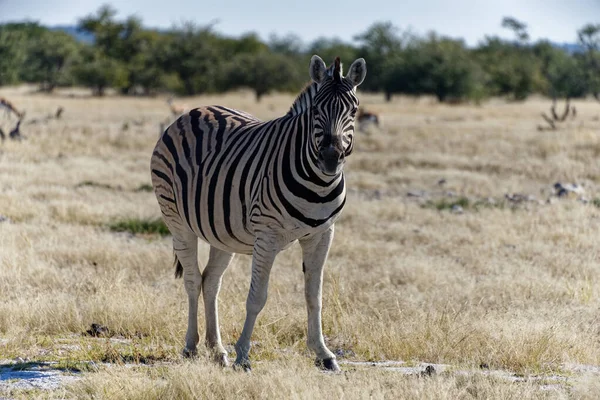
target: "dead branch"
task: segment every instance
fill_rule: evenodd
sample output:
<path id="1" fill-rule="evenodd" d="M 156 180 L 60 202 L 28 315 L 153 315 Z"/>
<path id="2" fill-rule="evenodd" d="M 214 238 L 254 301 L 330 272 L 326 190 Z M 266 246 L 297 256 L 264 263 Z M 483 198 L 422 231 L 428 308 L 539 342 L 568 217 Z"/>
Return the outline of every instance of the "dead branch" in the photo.
<path id="1" fill-rule="evenodd" d="M 563 122 L 567 117 L 569 115 L 570 109 L 570 100 L 568 97 L 566 100 L 565 107 L 561 116 L 558 116 L 555 109 L 556 107 L 556 98 L 553 99 L 553 104 L 551 108 L 551 112 L 553 117 L 555 121 Z"/>
<path id="2" fill-rule="evenodd" d="M 553 120 L 544 113 L 541 113 L 542 118 L 549 124 L 552 130 L 555 130 L 556 128 L 556 126 Z"/>
<path id="3" fill-rule="evenodd" d="M 9 134 L 10 139 L 15 140 L 21 140 L 26 138 L 21 134 L 20 129 L 20 125 L 22 121 L 22 119 L 19 119 L 15 127 L 15 128 L 12 129 Z"/>
<path id="4" fill-rule="evenodd" d="M 575 107 L 570 105 L 570 100 L 571 99 L 567 98 L 563 112 L 559 115 L 556 111 L 556 98 L 553 98 L 552 106 L 550 108 L 551 117 L 545 113 L 541 113 L 541 115 L 544 120 L 549 126 L 549 130 L 556 130 L 558 127 L 558 123 L 564 122 L 570 114 L 572 119 L 576 118 L 577 113 Z M 544 130 L 544 126 L 538 126 L 538 130 Z"/>
<path id="5" fill-rule="evenodd" d="M 0 98 L 0 108 L 6 109 L 5 110 L 7 115 L 9 115 L 12 113 L 14 113 L 18 119 L 22 119 L 25 114 L 24 110 L 23 112 L 18 111 L 14 105 L 5 98 L 1 97 Z"/>

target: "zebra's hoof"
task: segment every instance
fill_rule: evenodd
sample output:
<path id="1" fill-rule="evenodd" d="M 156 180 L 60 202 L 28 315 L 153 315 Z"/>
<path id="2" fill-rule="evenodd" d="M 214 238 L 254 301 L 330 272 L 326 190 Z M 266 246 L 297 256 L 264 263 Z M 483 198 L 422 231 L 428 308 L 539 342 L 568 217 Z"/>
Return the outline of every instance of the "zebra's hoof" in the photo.
<path id="1" fill-rule="evenodd" d="M 237 371 L 241 371 L 249 373 L 250 371 L 251 373 L 251 365 L 249 361 L 247 360 L 239 362 L 237 361 L 236 361 L 233 366 L 233 369 Z"/>
<path id="2" fill-rule="evenodd" d="M 321 359 L 323 360 L 318 359 L 315 361 L 315 365 L 321 369 L 326 371 L 337 372 L 341 372 L 341 370 L 335 358 L 331 358 L 327 359 Z"/>
<path id="3" fill-rule="evenodd" d="M 229 365 L 229 361 L 227 355 L 227 354 L 220 353 L 214 355 L 214 361 L 222 367 L 228 367 Z"/>
<path id="4" fill-rule="evenodd" d="M 191 350 L 186 347 L 182 350 L 182 354 L 184 358 L 191 359 L 196 357 L 197 355 L 197 350 L 195 349 Z"/>

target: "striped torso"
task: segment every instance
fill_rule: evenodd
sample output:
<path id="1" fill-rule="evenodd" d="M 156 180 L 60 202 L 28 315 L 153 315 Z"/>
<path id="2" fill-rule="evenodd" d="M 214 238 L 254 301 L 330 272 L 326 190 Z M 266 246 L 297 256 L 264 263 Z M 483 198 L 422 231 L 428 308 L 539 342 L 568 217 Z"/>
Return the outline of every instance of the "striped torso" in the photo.
<path id="1" fill-rule="evenodd" d="M 263 123 L 249 114 L 219 106 L 197 108 L 182 116 L 162 134 L 155 148 L 151 163 L 153 186 L 169 229 L 187 229 L 217 248 L 236 253 L 252 253 L 255 238 L 259 232 L 268 232 L 277 235 L 279 242 L 289 245 L 300 238 L 328 229 L 339 216 L 345 202 L 345 190 L 343 173 L 332 179 L 319 174 L 310 159 L 308 132 L 309 117 L 305 114 L 291 115 Z"/>

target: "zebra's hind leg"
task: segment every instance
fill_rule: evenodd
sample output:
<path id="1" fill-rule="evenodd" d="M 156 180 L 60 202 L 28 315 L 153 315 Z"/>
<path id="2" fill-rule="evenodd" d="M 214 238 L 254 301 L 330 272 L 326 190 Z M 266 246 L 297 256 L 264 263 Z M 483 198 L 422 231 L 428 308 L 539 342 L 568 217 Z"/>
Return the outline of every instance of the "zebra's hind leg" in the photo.
<path id="1" fill-rule="evenodd" d="M 210 251 L 209 259 L 202 276 L 202 287 L 205 311 L 206 331 L 206 345 L 212 351 L 216 362 L 224 366 L 228 366 L 227 352 L 223 346 L 221 340 L 218 316 L 218 296 L 221 286 L 222 276 L 233 258 L 233 254 L 228 252 L 223 251 L 211 246 Z"/>
<path id="2" fill-rule="evenodd" d="M 183 353 L 184 357 L 192 357 L 196 355 L 199 338 L 198 329 L 198 301 L 202 286 L 202 276 L 199 270 L 198 265 L 197 253 L 198 239 L 196 235 L 192 233 L 186 233 L 184 234 L 178 234 L 173 236 L 173 248 L 175 253 L 176 261 L 181 265 L 185 289 L 188 295 L 189 310 L 188 321 L 188 326 L 186 336 L 186 344 Z"/>

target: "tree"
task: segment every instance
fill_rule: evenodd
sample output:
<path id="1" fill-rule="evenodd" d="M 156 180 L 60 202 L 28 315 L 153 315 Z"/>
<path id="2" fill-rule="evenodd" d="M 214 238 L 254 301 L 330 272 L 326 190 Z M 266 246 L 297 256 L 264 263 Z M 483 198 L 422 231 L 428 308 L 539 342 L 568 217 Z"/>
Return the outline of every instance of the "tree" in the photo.
<path id="1" fill-rule="evenodd" d="M 38 33 L 41 29 L 37 24 L 31 23 L 17 23 L 11 24 L 0 25 L 0 85 L 5 85 L 14 84 L 20 82 L 23 77 L 23 69 L 26 64 L 27 52 L 28 46 L 31 42 L 30 38 L 34 33 Z"/>
<path id="2" fill-rule="evenodd" d="M 597 100 L 600 100 L 600 24 L 587 24 L 578 31 L 578 41 L 583 50 L 582 54 L 578 56 L 584 70 L 585 80 L 590 92 L 592 93 Z"/>
<path id="3" fill-rule="evenodd" d="M 221 90 L 223 70 L 225 61 L 232 58 L 234 54 L 227 54 L 224 50 L 223 43 L 213 31 L 211 26 L 199 27 L 192 23 L 184 23 L 183 25 L 175 28 L 167 34 L 167 46 L 163 48 L 164 52 L 160 57 L 159 63 L 166 72 L 177 75 L 181 83 L 181 93 L 188 95 L 215 92 Z"/>
<path id="4" fill-rule="evenodd" d="M 504 17 L 502 21 L 502 27 L 512 30 L 514 33 L 518 42 L 524 45 L 529 39 L 529 35 L 527 31 L 527 25 L 524 23 L 512 17 Z"/>
<path id="5" fill-rule="evenodd" d="M 308 52 L 309 55 L 318 54 L 326 63 L 335 61 L 335 57 L 340 57 L 341 61 L 350 65 L 358 56 L 356 48 L 349 44 L 345 43 L 338 39 L 328 39 L 323 37 L 316 40 L 310 44 Z"/>
<path id="6" fill-rule="evenodd" d="M 539 72 L 539 62 L 530 48 L 523 48 L 509 42 L 503 40 L 497 37 L 486 37 L 484 41 L 475 51 L 475 56 L 481 66 L 488 77 L 488 81 L 487 85 L 491 95 L 508 96 L 515 100 L 524 100 L 531 94 L 543 86 Z"/>
<path id="7" fill-rule="evenodd" d="M 227 89 L 233 89 L 243 87 L 247 87 L 253 89 L 255 93 L 257 102 L 261 100 L 262 96 L 274 90 L 292 90 L 296 91 L 303 82 L 296 63 L 283 54 L 276 54 L 265 51 L 257 54 L 251 54 L 247 53 L 236 56 L 227 67 L 226 72 Z"/>
<path id="8" fill-rule="evenodd" d="M 377 22 L 370 26 L 364 33 L 357 35 L 354 39 L 359 42 L 358 52 L 361 56 L 365 57 L 368 63 L 369 72 L 361 88 L 368 91 L 385 91 L 385 84 L 383 80 L 384 66 L 388 59 L 398 56 L 402 49 L 402 40 L 398 33 L 399 29 L 390 22 Z"/>
<path id="9" fill-rule="evenodd" d="M 268 42 L 268 46 L 271 52 L 285 55 L 295 57 L 303 53 L 304 45 L 302 41 L 298 36 L 293 34 L 289 34 L 284 36 L 279 36 L 275 34 L 271 34 Z"/>
<path id="10" fill-rule="evenodd" d="M 111 59 L 120 63 L 121 67 L 126 70 L 127 79 L 119 80 L 124 85 L 118 88 L 122 94 L 133 93 L 137 87 L 144 87 L 144 91 L 148 91 L 148 84 L 152 82 L 162 82 L 159 70 L 149 57 L 152 43 L 156 38 L 152 31 L 144 30 L 140 18 L 133 16 L 129 16 L 123 22 L 115 19 L 117 13 L 115 9 L 108 5 L 102 5 L 94 15 L 89 15 L 79 20 L 79 29 L 94 35 L 95 39 L 94 46 L 106 59 Z"/>
<path id="11" fill-rule="evenodd" d="M 442 102 L 453 99 L 460 100 L 471 98 L 478 100 L 483 94 L 483 74 L 479 66 L 471 57 L 462 41 L 441 37 L 431 33 L 426 39 L 414 39 L 409 43 L 401 54 L 391 59 L 386 63 L 383 78 L 386 93 L 388 97 L 393 93 L 403 93 L 413 95 L 429 94 L 434 95 Z"/>
<path id="12" fill-rule="evenodd" d="M 127 69 L 118 61 L 108 57 L 95 49 L 86 49 L 82 58 L 82 62 L 74 67 L 73 71 L 76 78 L 79 83 L 92 89 L 95 96 L 103 96 L 107 88 L 118 88 L 127 86 Z"/>
<path id="13" fill-rule="evenodd" d="M 553 97 L 565 97 L 569 98 L 585 96 L 587 89 L 585 72 L 579 57 L 572 56 L 562 49 L 556 47 L 547 41 L 540 41 L 534 45 L 533 50 L 536 57 L 540 62 L 540 70 L 546 81 L 546 85 L 542 88 L 541 92 L 546 95 Z"/>
<path id="14" fill-rule="evenodd" d="M 91 14 L 83 18 L 78 21 L 78 30 L 92 34 L 94 38 L 94 47 L 106 56 L 118 59 L 120 54 L 121 48 L 119 44 L 120 39 L 123 29 L 123 25 L 114 20 L 118 12 L 112 6 L 105 4 L 100 7 L 95 14 Z"/>
<path id="15" fill-rule="evenodd" d="M 42 34 L 40 38 L 32 42 L 28 51 L 27 60 L 27 66 L 30 71 L 29 79 L 40 84 L 40 89 L 47 92 L 51 92 L 58 84 L 67 82 L 69 78 L 68 73 L 69 67 L 75 62 L 79 49 L 79 45 L 72 36 L 64 32 L 56 31 L 47 31 Z"/>

